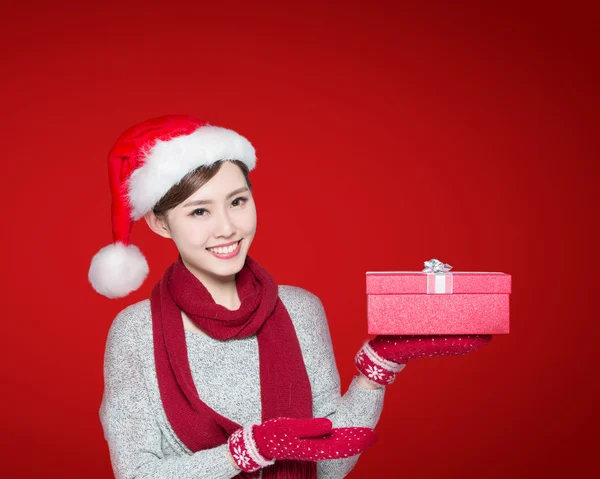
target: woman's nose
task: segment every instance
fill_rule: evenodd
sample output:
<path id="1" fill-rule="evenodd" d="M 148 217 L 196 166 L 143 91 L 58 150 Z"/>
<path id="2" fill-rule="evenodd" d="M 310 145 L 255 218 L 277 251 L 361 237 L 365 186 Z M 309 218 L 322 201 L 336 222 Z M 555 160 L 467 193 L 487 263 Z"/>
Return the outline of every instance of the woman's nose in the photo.
<path id="1" fill-rule="evenodd" d="M 235 233 L 236 228 L 229 215 L 227 212 L 226 212 L 219 215 L 217 222 L 215 234 L 219 236 L 223 236 L 226 237 L 230 236 Z"/>

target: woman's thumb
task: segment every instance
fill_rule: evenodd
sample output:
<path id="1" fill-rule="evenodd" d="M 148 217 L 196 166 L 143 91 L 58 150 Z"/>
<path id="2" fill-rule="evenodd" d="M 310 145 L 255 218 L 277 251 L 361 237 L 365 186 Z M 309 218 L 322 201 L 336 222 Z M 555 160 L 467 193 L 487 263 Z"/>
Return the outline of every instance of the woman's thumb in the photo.
<path id="1" fill-rule="evenodd" d="M 306 437 L 315 437 L 324 435 L 330 433 L 333 427 L 331 421 L 326 418 L 311 418 L 307 419 L 291 419 L 288 425 L 292 435 L 299 438 Z"/>

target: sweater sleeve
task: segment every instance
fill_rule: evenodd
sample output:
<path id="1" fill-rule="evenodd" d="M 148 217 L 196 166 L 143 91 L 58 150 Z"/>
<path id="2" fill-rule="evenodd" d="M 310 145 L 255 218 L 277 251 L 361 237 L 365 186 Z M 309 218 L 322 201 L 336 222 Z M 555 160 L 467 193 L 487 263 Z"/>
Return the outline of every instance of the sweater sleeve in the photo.
<path id="1" fill-rule="evenodd" d="M 108 444 L 111 462 L 116 479 L 168 479 L 172 478 L 185 479 L 226 479 L 234 477 L 241 472 L 231 465 L 227 457 L 227 444 L 187 455 L 166 457 L 162 449 L 162 432 L 152 412 L 135 341 L 137 336 L 135 329 L 126 308 L 115 319 L 108 333 L 104 361 L 104 391 L 99 412 L 105 438 Z"/>
<path id="2" fill-rule="evenodd" d="M 305 299 L 303 302 L 300 340 L 313 394 L 313 417 L 328 417 L 335 427 L 375 427 L 382 412 L 385 388 L 371 390 L 364 388 L 357 382 L 359 376 L 355 376 L 344 396 L 340 396 L 340 379 L 336 364 L 329 328 L 323 304 L 316 295 L 304 290 Z M 318 479 L 335 479 L 344 477 L 355 467 L 359 455 L 343 459 L 327 460 L 318 462 Z"/>

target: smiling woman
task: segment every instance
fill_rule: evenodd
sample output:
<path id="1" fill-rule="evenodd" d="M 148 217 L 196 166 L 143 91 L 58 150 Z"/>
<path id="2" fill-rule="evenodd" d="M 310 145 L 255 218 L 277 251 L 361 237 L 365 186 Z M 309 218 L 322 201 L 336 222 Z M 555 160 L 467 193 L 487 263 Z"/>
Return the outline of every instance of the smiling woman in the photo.
<path id="1" fill-rule="evenodd" d="M 144 215 L 145 220 L 153 231 L 166 238 L 171 238 L 176 244 L 183 264 L 199 279 L 210 293 L 215 302 L 231 310 L 239 308 L 240 300 L 236 286 L 235 276 L 243 266 L 247 254 L 255 234 L 257 223 L 256 209 L 251 192 L 251 185 L 248 177 L 249 167 L 240 160 L 224 161 L 220 160 L 209 166 L 195 169 L 169 190 L 153 209 Z"/>
<path id="2" fill-rule="evenodd" d="M 248 254 L 256 231 L 257 217 L 249 174 L 256 164 L 255 150 L 247 139 L 229 129 L 211 126 L 194 117 L 173 115 L 150 120 L 125 131 L 108 155 L 113 203 L 113 244 L 101 249 L 92 260 L 88 277 L 95 290 L 108 298 L 122 297 L 139 288 L 148 274 L 148 264 L 138 248 L 128 242 L 133 221 L 143 217 L 153 232 L 174 241 L 180 255 L 153 287 L 150 298 L 128 306 L 115 317 L 108 334 L 104 363 L 104 391 L 99 413 L 116 479 L 139 477 L 190 479 L 244 477 L 297 478 L 343 478 L 355 465 L 359 455 L 376 441 L 375 427 L 382 409 L 384 389 L 366 383 L 357 375 L 343 397 L 324 308 L 318 297 L 302 288 L 277 285 L 272 275 Z"/>

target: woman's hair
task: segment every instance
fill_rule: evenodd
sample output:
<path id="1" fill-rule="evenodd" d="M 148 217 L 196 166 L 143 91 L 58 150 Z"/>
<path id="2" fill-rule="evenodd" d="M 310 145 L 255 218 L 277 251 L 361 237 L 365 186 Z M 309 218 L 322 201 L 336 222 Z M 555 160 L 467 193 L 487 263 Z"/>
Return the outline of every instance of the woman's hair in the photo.
<path id="1" fill-rule="evenodd" d="M 166 193 L 153 208 L 153 211 L 156 216 L 161 217 L 166 221 L 168 211 L 183 202 L 218 173 L 224 161 L 229 161 L 237 165 L 243 172 L 248 188 L 252 193 L 252 187 L 248 176 L 249 170 L 246 164 L 238 160 L 220 160 L 208 166 L 202 166 L 192 171 L 185 176 Z"/>

